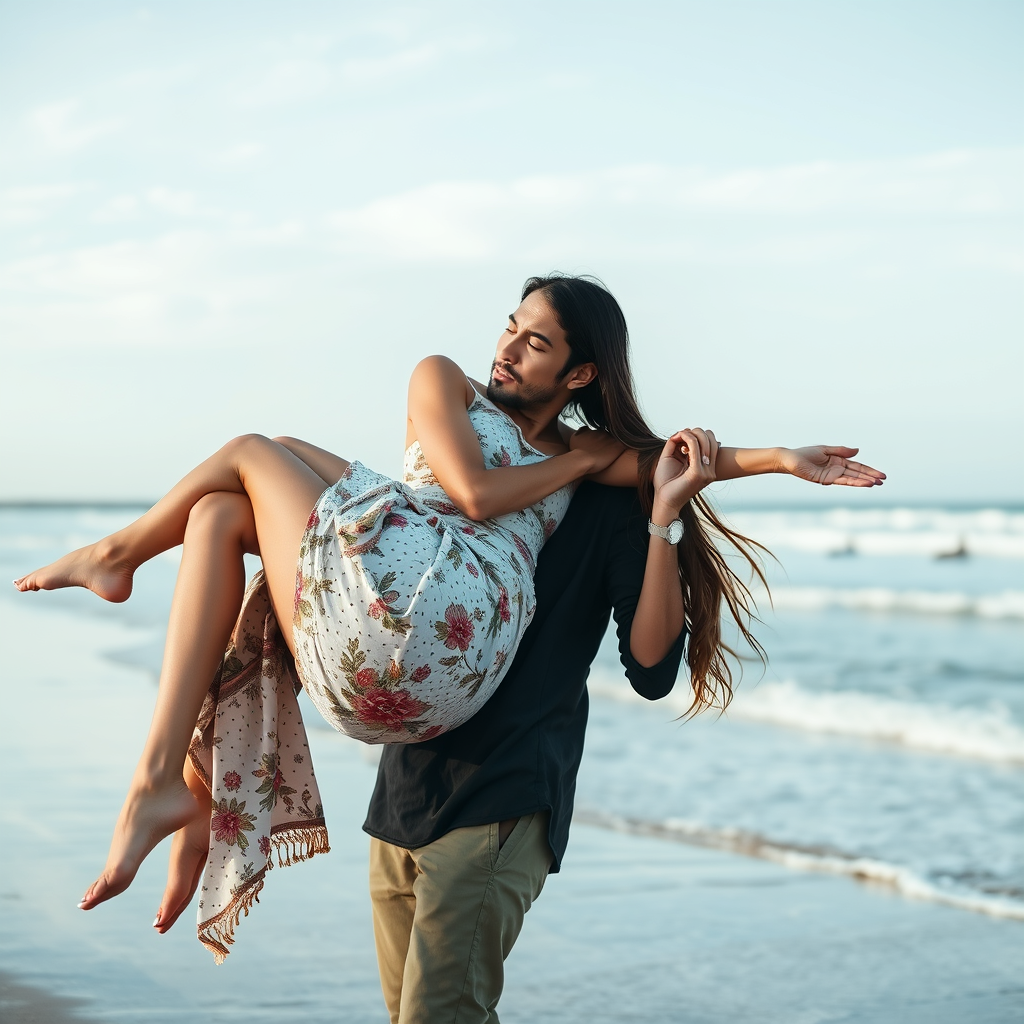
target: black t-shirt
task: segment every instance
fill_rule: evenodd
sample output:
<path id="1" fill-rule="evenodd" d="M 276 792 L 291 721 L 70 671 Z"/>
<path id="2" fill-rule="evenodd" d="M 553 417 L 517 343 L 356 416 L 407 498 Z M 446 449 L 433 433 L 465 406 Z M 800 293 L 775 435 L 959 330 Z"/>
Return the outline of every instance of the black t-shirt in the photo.
<path id="1" fill-rule="evenodd" d="M 683 651 L 685 631 L 659 665 L 642 668 L 629 653 L 630 629 L 642 586 L 647 554 L 647 523 L 634 490 L 584 483 L 578 490 L 561 525 L 541 551 L 536 574 L 537 609 L 509 671 L 485 706 L 464 725 L 423 743 L 385 745 L 364 829 L 373 836 L 408 849 L 423 846 L 456 828 L 499 821 L 545 809 L 550 810 L 549 842 L 555 859 L 551 871 L 557 871 L 566 848 L 577 774 L 582 756 L 588 709 L 586 680 L 613 611 L 616 623 L 620 658 L 633 689 L 652 701 L 665 695 L 673 688 Z"/>

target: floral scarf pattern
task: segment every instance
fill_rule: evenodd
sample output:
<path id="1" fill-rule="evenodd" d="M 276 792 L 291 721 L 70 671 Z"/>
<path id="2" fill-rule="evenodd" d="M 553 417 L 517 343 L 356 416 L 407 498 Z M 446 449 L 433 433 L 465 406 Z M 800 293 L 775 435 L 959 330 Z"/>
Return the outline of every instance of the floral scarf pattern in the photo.
<path id="1" fill-rule="evenodd" d="M 276 856 L 279 865 L 289 865 L 329 850 L 326 826 L 297 697 L 298 683 L 290 654 L 281 637 L 261 571 L 251 580 L 226 654 L 204 702 L 189 751 L 190 762 L 211 793 L 210 846 L 198 903 L 198 936 L 220 964 L 228 954 L 240 916 L 249 914 Z"/>

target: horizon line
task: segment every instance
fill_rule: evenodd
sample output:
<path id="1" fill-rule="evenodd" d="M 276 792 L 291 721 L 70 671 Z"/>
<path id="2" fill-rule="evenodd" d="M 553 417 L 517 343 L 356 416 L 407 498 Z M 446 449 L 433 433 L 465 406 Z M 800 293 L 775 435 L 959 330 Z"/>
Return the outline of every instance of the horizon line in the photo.
<path id="1" fill-rule="evenodd" d="M 987 508 L 1024 512 L 1024 497 L 979 499 L 924 497 L 904 500 L 877 499 L 864 508 L 883 509 L 940 507 L 946 509 L 982 510 Z M 32 498 L 0 499 L 0 509 L 111 509 L 152 508 L 156 501 L 147 499 Z M 798 500 L 777 499 L 741 500 L 717 500 L 716 504 L 724 508 L 739 510 L 790 510 L 828 507 L 828 503 L 821 498 Z M 854 495 L 837 495 L 831 507 L 842 506 L 857 507 Z"/>

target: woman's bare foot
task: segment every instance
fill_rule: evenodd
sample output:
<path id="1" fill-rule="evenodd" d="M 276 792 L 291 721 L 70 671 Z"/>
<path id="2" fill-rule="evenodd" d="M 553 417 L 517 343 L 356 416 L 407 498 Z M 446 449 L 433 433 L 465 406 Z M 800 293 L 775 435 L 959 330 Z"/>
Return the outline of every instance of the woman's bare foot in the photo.
<path id="1" fill-rule="evenodd" d="M 153 926 L 161 935 L 169 930 L 190 902 L 200 882 L 209 852 L 210 830 L 210 810 L 200 810 L 196 817 L 174 834 L 169 861 L 167 885 Z"/>
<path id="2" fill-rule="evenodd" d="M 199 815 L 201 807 L 180 776 L 176 780 L 154 787 L 134 783 L 119 815 L 104 872 L 90 887 L 78 905 L 82 910 L 88 910 L 124 891 L 132 882 L 143 860 L 162 839 L 186 826 Z"/>
<path id="3" fill-rule="evenodd" d="M 54 562 L 13 582 L 19 591 L 50 590 L 76 586 L 89 589 L 105 600 L 117 603 L 127 600 L 132 590 L 135 565 L 120 554 L 107 538 L 98 542 L 73 551 Z"/>

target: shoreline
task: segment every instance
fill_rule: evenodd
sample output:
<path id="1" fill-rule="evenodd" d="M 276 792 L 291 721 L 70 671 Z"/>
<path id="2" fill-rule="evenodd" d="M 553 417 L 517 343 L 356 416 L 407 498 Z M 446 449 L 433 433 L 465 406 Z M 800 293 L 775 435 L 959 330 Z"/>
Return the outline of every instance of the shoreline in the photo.
<path id="1" fill-rule="evenodd" d="M 15 767 L 15 784 L 0 813 L 6 835 L 20 837 L 4 846 L 0 956 L 17 1012 L 35 1013 L 11 1024 L 66 1024 L 70 1021 L 142 1020 L 163 1024 L 190 1018 L 226 1024 L 244 1013 L 253 1024 L 280 1020 L 281 999 L 311 1024 L 337 1019 L 371 1023 L 385 1019 L 375 961 L 366 875 L 367 838 L 360 829 L 374 775 L 374 751 L 318 727 L 308 733 L 327 812 L 333 853 L 275 873 L 225 965 L 217 968 L 196 941 L 193 910 L 164 937 L 148 928 L 163 886 L 164 854 L 156 850 L 125 895 L 85 915 L 74 906 L 81 889 L 101 860 L 153 702 L 152 672 L 139 644 L 151 634 L 122 620 L 2 601 L 5 714 L 23 727 L 10 730 L 5 748 Z M 1019 1018 L 1024 996 L 1018 966 L 1024 956 L 1024 925 L 905 898 L 837 877 L 799 871 L 764 860 L 591 826 L 577 818 L 563 873 L 550 877 L 507 964 L 501 1018 L 511 1024 L 610 1024 L 642 1018 L 652 1024 L 793 1021 L 803 1024 L 1006 1024 Z"/>
<path id="2" fill-rule="evenodd" d="M 102 1024 L 101 1018 L 91 1015 L 84 1015 L 82 1011 L 91 1004 L 88 1000 L 51 994 L 29 980 L 0 969 L 0 1018 L 7 1024 L 88 1024 Z"/>

